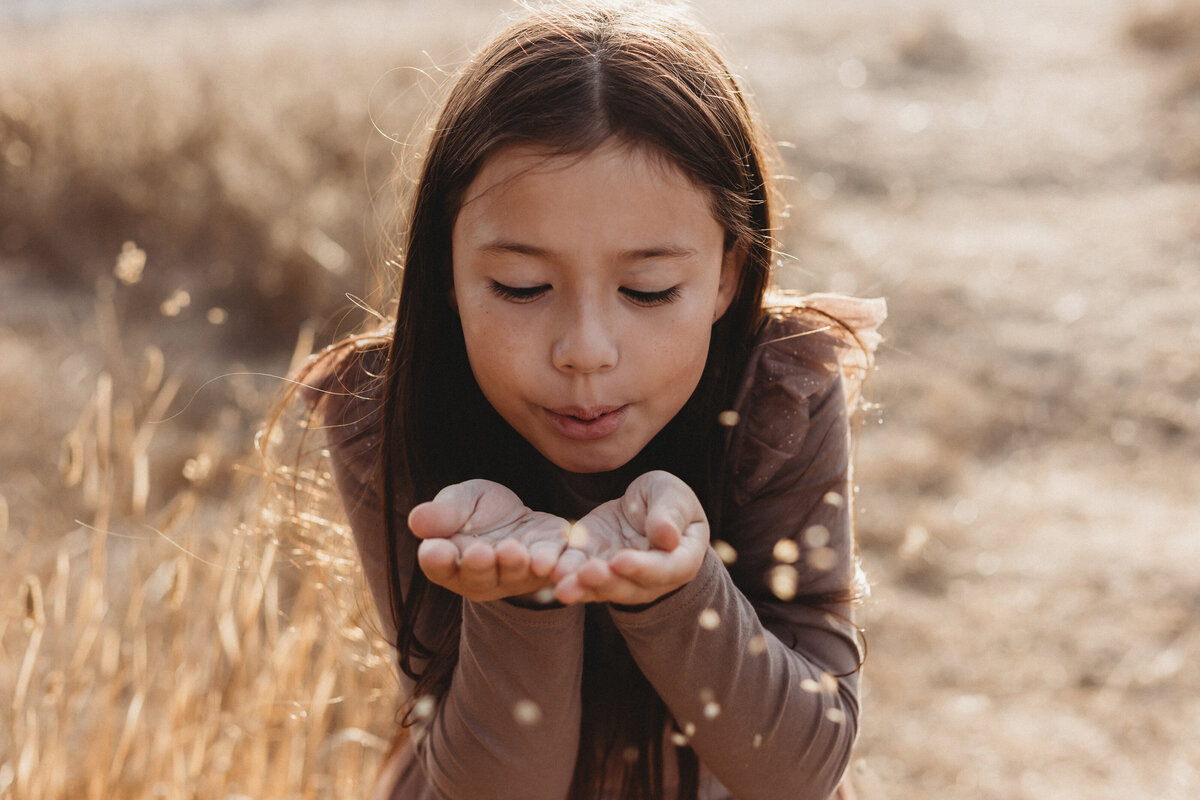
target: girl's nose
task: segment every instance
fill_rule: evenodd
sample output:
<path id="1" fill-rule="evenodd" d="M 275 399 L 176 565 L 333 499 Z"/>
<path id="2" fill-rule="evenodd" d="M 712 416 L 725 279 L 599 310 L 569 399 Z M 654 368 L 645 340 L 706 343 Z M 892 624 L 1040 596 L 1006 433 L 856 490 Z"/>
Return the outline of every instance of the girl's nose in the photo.
<path id="1" fill-rule="evenodd" d="M 584 374 L 609 371 L 617 365 L 619 350 L 616 339 L 610 326 L 606 324 L 601 315 L 593 311 L 587 310 L 572 314 L 554 343 L 552 355 L 554 366 L 559 370 Z"/>

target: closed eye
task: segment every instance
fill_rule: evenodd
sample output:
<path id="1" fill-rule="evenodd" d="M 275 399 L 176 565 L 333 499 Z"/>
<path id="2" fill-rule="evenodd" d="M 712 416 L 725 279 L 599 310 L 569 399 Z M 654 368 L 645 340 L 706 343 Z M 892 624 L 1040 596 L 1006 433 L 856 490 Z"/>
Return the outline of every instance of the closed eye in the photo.
<path id="1" fill-rule="evenodd" d="M 529 302 L 535 300 L 551 288 L 549 284 L 545 284 L 531 287 L 513 287 L 492 280 L 491 287 L 493 292 L 502 298 L 516 302 Z"/>
<path id="2" fill-rule="evenodd" d="M 674 301 L 681 295 L 680 287 L 676 286 L 661 291 L 649 292 L 639 291 L 623 287 L 619 291 L 638 305 L 649 306 L 655 306 L 664 305 Z"/>

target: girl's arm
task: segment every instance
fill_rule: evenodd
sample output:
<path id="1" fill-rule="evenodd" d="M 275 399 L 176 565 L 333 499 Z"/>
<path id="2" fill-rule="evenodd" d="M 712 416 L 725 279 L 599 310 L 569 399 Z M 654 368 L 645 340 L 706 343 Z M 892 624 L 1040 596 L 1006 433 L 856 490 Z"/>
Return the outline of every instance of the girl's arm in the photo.
<path id="1" fill-rule="evenodd" d="M 458 662 L 448 691 L 439 702 L 419 702 L 414 710 L 422 719 L 413 729 L 414 752 L 430 788 L 422 797 L 562 800 L 568 790 L 577 753 L 581 706 L 579 692 L 582 659 L 583 609 L 579 607 L 543 610 L 522 609 L 503 600 L 487 602 L 463 600 Z M 378 377 L 382 374 L 383 350 L 342 346 L 318 356 L 298 377 L 305 400 L 319 412 L 333 471 L 385 637 L 393 643 L 397 636 L 391 613 L 379 456 L 382 437 Z M 401 552 L 398 568 L 402 592 L 407 590 L 414 569 L 420 568 Z M 531 528 L 529 544 L 558 534 L 538 528 L 549 520 L 524 518 Z M 407 698 L 413 683 L 403 673 L 399 680 Z M 427 642 L 437 631 L 421 631 Z M 434 524 L 439 520 L 438 508 L 433 509 Z"/>
<path id="2" fill-rule="evenodd" d="M 721 536 L 735 548 L 737 559 L 728 571 L 710 548 L 696 578 L 649 608 L 635 611 L 613 609 L 612 616 L 643 672 L 653 684 L 704 765 L 741 800 L 783 797 L 825 799 L 832 793 L 849 760 L 857 728 L 859 650 L 848 604 L 810 605 L 795 600 L 793 594 L 835 592 L 853 587 L 855 570 L 850 501 L 848 426 L 840 378 L 807 399 L 808 417 L 803 445 L 727 519 Z"/>

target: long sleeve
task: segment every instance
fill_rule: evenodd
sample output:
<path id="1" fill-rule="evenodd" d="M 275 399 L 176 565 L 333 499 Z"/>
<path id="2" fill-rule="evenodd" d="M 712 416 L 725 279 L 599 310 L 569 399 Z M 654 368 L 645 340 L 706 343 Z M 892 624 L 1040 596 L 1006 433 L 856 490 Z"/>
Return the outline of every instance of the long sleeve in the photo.
<path id="1" fill-rule="evenodd" d="M 570 785 L 579 739 L 584 609 L 580 606 L 543 610 L 521 608 L 502 601 L 479 603 L 467 601 L 464 606 L 459 659 L 449 691 L 418 736 L 417 754 L 431 783 L 446 798 L 473 800 L 485 797 L 497 800 L 563 800 Z"/>
<path id="2" fill-rule="evenodd" d="M 848 598 L 855 590 L 857 570 L 852 524 L 848 416 L 843 378 L 832 353 L 820 354 L 815 342 L 789 339 L 784 330 L 778 344 L 760 351 L 738 407 L 743 428 L 734 434 L 728 453 L 734 480 L 733 498 L 714 534 L 732 547 L 736 558 L 727 568 L 711 549 L 698 576 L 683 589 L 645 610 L 628 612 L 613 609 L 612 616 L 638 664 L 662 698 L 701 761 L 738 800 L 785 797 L 823 800 L 832 794 L 848 763 L 858 727 L 859 651 Z"/>
<path id="3" fill-rule="evenodd" d="M 458 661 L 447 693 L 427 709 L 418 704 L 417 715 L 425 717 L 413 729 L 407 751 L 401 755 L 390 796 L 414 800 L 541 800 L 560 800 L 567 795 L 579 746 L 584 616 L 583 606 L 538 610 L 522 608 L 503 601 L 480 603 L 463 601 Z M 381 415 L 378 397 L 383 353 L 376 338 L 364 345 L 345 345 L 321 354 L 300 374 L 307 402 L 318 411 L 334 480 L 344 507 L 384 635 L 394 642 L 396 630 L 388 607 L 391 599 L 380 473 Z M 406 590 L 416 565 L 399 551 L 397 561 L 401 592 Z M 399 676 L 406 696 L 414 689 L 410 679 Z M 412 504 L 402 498 L 401 508 Z"/>

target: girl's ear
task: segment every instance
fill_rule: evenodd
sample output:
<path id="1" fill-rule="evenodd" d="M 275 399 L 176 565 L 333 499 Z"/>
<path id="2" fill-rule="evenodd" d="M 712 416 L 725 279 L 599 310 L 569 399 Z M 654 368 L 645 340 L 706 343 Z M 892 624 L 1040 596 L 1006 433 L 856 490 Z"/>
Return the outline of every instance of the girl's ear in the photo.
<path id="1" fill-rule="evenodd" d="M 740 286 L 743 269 L 748 250 L 744 242 L 738 241 L 725 252 L 721 268 L 721 273 L 713 319 L 714 323 L 722 317 L 732 302 Z"/>

